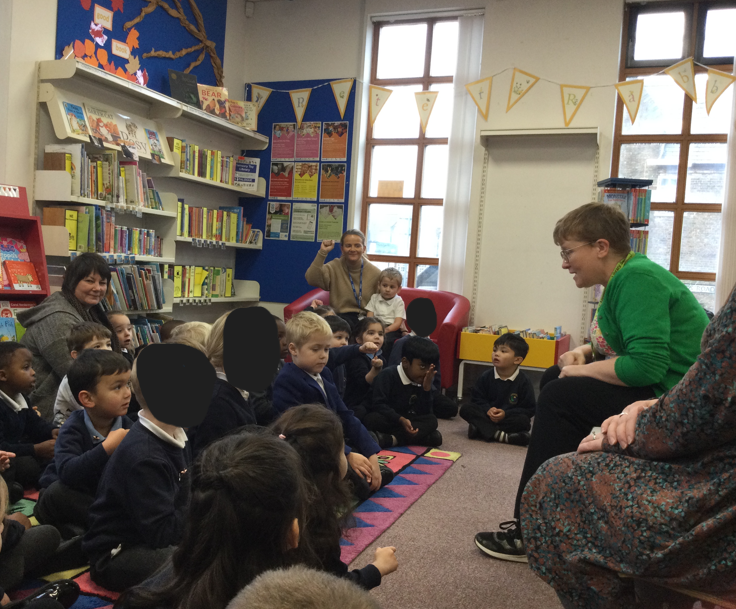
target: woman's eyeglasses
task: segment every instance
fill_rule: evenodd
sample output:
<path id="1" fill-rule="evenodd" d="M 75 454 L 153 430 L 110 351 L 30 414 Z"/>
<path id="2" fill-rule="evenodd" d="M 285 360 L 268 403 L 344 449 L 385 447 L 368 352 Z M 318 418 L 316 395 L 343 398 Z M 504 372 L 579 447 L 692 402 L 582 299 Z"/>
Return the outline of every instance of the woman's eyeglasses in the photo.
<path id="1" fill-rule="evenodd" d="M 565 249 L 560 251 L 560 256 L 564 262 L 569 262 L 569 257 L 572 252 L 582 247 L 596 243 L 598 241 L 592 241 L 594 242 L 585 243 L 581 245 L 569 249 Z"/>

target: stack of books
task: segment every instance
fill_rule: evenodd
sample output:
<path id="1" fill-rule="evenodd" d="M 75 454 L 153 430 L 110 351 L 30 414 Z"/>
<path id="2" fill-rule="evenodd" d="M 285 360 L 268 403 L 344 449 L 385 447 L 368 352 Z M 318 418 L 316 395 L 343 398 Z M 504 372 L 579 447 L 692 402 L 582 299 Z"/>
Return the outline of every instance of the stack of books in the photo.
<path id="1" fill-rule="evenodd" d="M 111 275 L 110 289 L 106 298 L 103 302 L 103 308 L 110 311 L 152 311 L 162 309 L 165 303 L 161 273 L 158 264 L 141 264 L 137 265 L 118 265 L 110 267 Z"/>
<path id="2" fill-rule="evenodd" d="M 167 267 L 166 271 L 174 283 L 174 298 L 208 298 L 213 299 L 235 297 L 233 286 L 233 269 L 225 267 L 209 267 L 173 265 Z"/>
<path id="3" fill-rule="evenodd" d="M 179 199 L 177 213 L 177 236 L 230 243 L 250 243 L 252 234 L 251 225 L 246 223 L 243 213 L 243 208 L 238 206 L 226 207 L 221 207 L 214 209 L 191 207 L 185 203 L 183 199 Z"/>

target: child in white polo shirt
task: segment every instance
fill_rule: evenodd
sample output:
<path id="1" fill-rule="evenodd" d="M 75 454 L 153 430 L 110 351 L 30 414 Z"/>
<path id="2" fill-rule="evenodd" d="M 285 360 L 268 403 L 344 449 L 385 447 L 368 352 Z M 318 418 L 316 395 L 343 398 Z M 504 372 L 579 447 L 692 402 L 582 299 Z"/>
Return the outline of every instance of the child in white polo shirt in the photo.
<path id="1" fill-rule="evenodd" d="M 390 267 L 380 273 L 378 281 L 378 292 L 372 296 L 366 307 L 368 317 L 377 317 L 385 323 L 385 330 L 383 348 L 383 354 L 387 361 L 394 343 L 402 336 L 402 326 L 406 315 L 404 301 L 398 294 L 402 285 L 402 275 L 396 268 Z"/>

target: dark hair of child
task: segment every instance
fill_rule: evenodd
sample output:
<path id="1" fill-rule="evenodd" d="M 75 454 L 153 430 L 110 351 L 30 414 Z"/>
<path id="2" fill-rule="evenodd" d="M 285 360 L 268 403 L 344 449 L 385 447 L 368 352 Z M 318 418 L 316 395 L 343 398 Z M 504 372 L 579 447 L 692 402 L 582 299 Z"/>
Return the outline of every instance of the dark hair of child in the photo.
<path id="1" fill-rule="evenodd" d="M 359 320 L 355 327 L 353 335 L 353 339 L 357 341 L 358 337 L 362 340 L 363 335 L 371 326 L 378 323 L 385 332 L 386 325 L 380 318 L 376 317 L 364 317 L 363 319 Z"/>
<path id="2" fill-rule="evenodd" d="M 83 391 L 94 392 L 103 376 L 109 376 L 128 371 L 132 368 L 127 359 L 122 355 L 113 351 L 93 349 L 85 350 L 74 360 L 67 374 L 70 390 L 79 404 L 79 393 Z"/>
<path id="3" fill-rule="evenodd" d="M 67 345 L 70 352 L 75 351 L 79 352 L 83 351 L 85 345 L 97 338 L 111 339 L 112 334 L 109 329 L 96 322 L 82 322 L 73 326 L 67 339 Z"/>
<path id="4" fill-rule="evenodd" d="M 338 332 L 346 332 L 349 338 L 351 334 L 351 330 L 348 322 L 341 317 L 334 315 L 336 316 L 329 316 L 324 318 L 330 327 L 333 333 Z"/>
<path id="5" fill-rule="evenodd" d="M 429 339 L 417 336 L 411 336 L 406 340 L 402 350 L 402 357 L 411 362 L 416 359 L 419 359 L 427 365 L 438 365 L 439 361 L 439 349 L 437 345 Z"/>
<path id="6" fill-rule="evenodd" d="M 5 342 L 0 342 L 0 370 L 9 366 L 16 351 L 27 348 L 18 342 L 9 341 Z"/>
<path id="7" fill-rule="evenodd" d="M 202 452 L 193 465 L 189 510 L 182 540 L 172 557 L 172 578 L 162 588 L 152 589 L 140 586 L 131 590 L 119 601 L 117 606 L 137 607 L 175 607 L 179 609 L 224 609 L 236 594 L 262 572 L 287 567 L 294 563 L 297 554 L 288 549 L 287 542 L 295 518 L 303 531 L 306 486 L 299 456 L 288 443 L 271 434 L 242 432 L 224 437 L 211 444 Z"/>
<path id="8" fill-rule="evenodd" d="M 180 320 L 169 320 L 162 325 L 160 329 L 160 333 L 161 343 L 166 342 L 171 339 L 171 335 L 175 328 L 187 322 Z"/>
<path id="9" fill-rule="evenodd" d="M 499 346 L 506 345 L 513 351 L 515 356 L 525 358 L 527 355 L 530 347 L 523 337 L 513 333 L 507 333 L 499 336 L 495 341 L 494 346 Z"/>
<path id="10" fill-rule="evenodd" d="M 343 427 L 339 417 L 319 403 L 292 407 L 281 415 L 271 426 L 274 432 L 283 436 L 286 442 L 293 446 L 299 454 L 307 477 L 313 487 L 313 493 L 308 510 L 308 525 L 306 542 L 319 563 L 333 553 L 333 548 L 338 547 L 343 526 L 348 524 L 341 519 L 341 515 L 348 514 L 352 505 L 350 486 L 341 476 L 340 466 L 344 447 Z"/>
<path id="11" fill-rule="evenodd" d="M 331 306 L 327 305 L 322 305 L 315 308 L 314 312 L 321 317 L 329 317 L 337 315 L 335 311 Z"/>

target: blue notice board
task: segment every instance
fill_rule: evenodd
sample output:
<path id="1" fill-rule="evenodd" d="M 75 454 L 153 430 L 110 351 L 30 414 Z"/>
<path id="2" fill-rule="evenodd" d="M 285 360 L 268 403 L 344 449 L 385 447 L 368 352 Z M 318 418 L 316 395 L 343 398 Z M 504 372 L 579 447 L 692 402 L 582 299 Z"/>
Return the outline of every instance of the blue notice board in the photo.
<path id="1" fill-rule="evenodd" d="M 319 250 L 320 243 L 317 239 L 318 221 L 313 242 L 291 240 L 293 213 L 289 214 L 289 233 L 280 235 L 283 239 L 268 239 L 266 228 L 268 210 L 290 203 L 292 213 L 294 202 L 316 204 L 318 210 L 328 202 L 318 200 L 325 173 L 330 171 L 324 165 L 345 163 L 344 199 L 341 203 L 331 199 L 330 204 L 343 205 L 342 232 L 346 229 L 349 210 L 348 203 L 352 172 L 352 153 L 355 101 L 355 82 L 351 89 L 344 117 L 341 117 L 330 82 L 341 79 L 254 83 L 273 90 L 258 116 L 258 132 L 269 137 L 269 147 L 263 151 L 248 151 L 247 156 L 261 158 L 260 174 L 267 180 L 266 199 L 240 199 L 247 222 L 264 233 L 263 250 L 236 250 L 235 279 L 259 281 L 262 301 L 290 303 L 312 289 L 303 276 Z M 348 122 L 346 161 L 321 160 L 308 162 L 319 163 L 319 181 L 316 201 L 293 197 L 293 178 L 298 172 L 294 168 L 292 174 L 292 197 L 274 199 L 270 197 L 272 176 L 278 175 L 279 184 L 283 184 L 285 174 L 276 174 L 289 162 L 272 162 L 273 132 L 274 124 L 297 123 L 290 95 L 286 91 L 312 88 L 302 123 L 320 122 L 324 132 L 324 123 Z M 340 247 L 336 247 L 328 257 L 328 261 L 338 256 Z M 247 84 L 246 99 L 250 98 L 250 88 Z M 277 157 L 283 157 L 278 152 L 280 140 L 277 144 Z M 295 159 L 294 164 L 299 165 L 300 161 Z M 322 209 L 326 213 L 332 209 Z"/>

